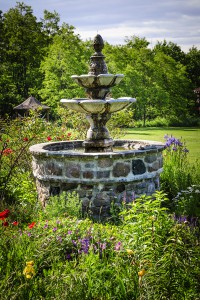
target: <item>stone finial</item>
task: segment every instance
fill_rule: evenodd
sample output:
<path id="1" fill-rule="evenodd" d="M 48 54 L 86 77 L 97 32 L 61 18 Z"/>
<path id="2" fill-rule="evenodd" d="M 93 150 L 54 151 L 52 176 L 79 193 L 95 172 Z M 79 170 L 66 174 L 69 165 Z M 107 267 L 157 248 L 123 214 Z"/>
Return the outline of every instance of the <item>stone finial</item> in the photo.
<path id="1" fill-rule="evenodd" d="M 94 49 L 97 53 L 101 52 L 104 47 L 103 37 L 102 39 L 101 35 L 97 34 L 94 38 L 93 45 Z"/>
<path id="2" fill-rule="evenodd" d="M 91 60 L 89 73 L 88 74 L 92 75 L 107 74 L 108 72 L 108 70 L 106 64 L 104 60 L 104 56 L 101 52 L 104 47 L 104 43 L 102 38 L 101 35 L 97 34 L 94 39 L 93 44 L 94 49 L 96 52 L 91 56 L 90 60 Z"/>

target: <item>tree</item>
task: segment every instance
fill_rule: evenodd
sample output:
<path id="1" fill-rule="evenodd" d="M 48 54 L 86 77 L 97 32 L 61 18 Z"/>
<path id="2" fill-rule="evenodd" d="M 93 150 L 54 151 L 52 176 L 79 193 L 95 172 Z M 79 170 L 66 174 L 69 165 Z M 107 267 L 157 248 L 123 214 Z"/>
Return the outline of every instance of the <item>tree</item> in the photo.
<path id="1" fill-rule="evenodd" d="M 191 80 L 192 84 L 192 88 L 194 89 L 198 87 L 200 87 L 200 49 L 199 51 L 196 47 L 192 47 L 186 55 L 186 67 L 189 79 Z"/>
<path id="2" fill-rule="evenodd" d="M 41 98 L 44 99 L 46 104 L 50 106 L 54 109 L 59 105 L 61 97 L 62 98 L 85 97 L 84 89 L 79 87 L 71 78 L 72 75 L 77 74 L 84 74 L 88 73 L 88 67 L 86 63 L 87 49 L 84 44 L 80 39 L 79 36 L 74 34 L 74 27 L 64 23 L 60 29 L 59 35 L 56 35 L 53 37 L 52 44 L 49 46 L 48 53 L 41 65 L 41 70 L 44 75 L 43 87 L 40 91 Z"/>
<path id="3" fill-rule="evenodd" d="M 44 12 L 44 17 L 45 18 L 41 19 L 42 23 L 42 26 L 45 33 L 50 37 L 52 37 L 58 33 L 60 28 L 58 24 L 60 20 L 60 17 L 58 13 L 54 10 L 54 12 L 52 13 L 45 9 Z"/>
<path id="4" fill-rule="evenodd" d="M 26 98 L 29 94 L 31 89 L 34 89 L 39 86 L 42 79 L 39 69 L 40 63 L 43 57 L 45 48 L 45 36 L 41 29 L 41 23 L 37 22 L 36 18 L 33 14 L 31 7 L 18 2 L 15 8 L 11 8 L 8 12 L 3 15 L 3 40 L 0 51 L 2 59 L 2 64 L 3 76 L 0 81 L 2 88 L 2 92 L 0 92 L 0 106 L 1 110 L 0 114 L 11 111 L 13 106 L 14 106 Z"/>
<path id="5" fill-rule="evenodd" d="M 167 42 L 165 39 L 163 42 L 157 42 L 157 43 L 154 48 L 153 51 L 155 54 L 159 52 L 161 52 L 168 56 L 172 57 L 176 62 L 181 62 L 179 63 L 185 64 L 186 56 L 186 54 L 182 51 L 180 46 L 179 46 L 175 43 L 171 42 Z"/>

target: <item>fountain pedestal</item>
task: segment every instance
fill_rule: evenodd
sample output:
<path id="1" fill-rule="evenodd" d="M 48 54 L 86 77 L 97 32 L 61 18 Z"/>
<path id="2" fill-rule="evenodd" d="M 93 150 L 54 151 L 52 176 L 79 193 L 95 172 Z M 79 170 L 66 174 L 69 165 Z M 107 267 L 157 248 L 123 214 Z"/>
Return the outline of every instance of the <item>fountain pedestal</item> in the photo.
<path id="1" fill-rule="evenodd" d="M 112 114 L 106 113 L 102 113 L 104 114 L 94 114 L 86 115 L 86 117 L 90 123 L 90 127 L 87 133 L 87 138 L 84 142 L 83 144 L 85 148 L 85 152 L 87 153 L 98 152 L 111 152 L 114 143 L 112 138 L 110 136 L 108 129 L 106 128 L 106 124 L 109 119 L 110 119 L 111 115 Z"/>

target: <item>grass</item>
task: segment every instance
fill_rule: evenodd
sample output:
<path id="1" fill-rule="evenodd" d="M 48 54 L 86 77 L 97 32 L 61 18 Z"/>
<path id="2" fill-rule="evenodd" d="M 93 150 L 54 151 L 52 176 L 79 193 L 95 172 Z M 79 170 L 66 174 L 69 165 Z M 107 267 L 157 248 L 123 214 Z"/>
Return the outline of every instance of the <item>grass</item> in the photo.
<path id="1" fill-rule="evenodd" d="M 200 128 L 177 127 L 166 127 L 162 128 L 156 127 L 151 128 L 150 127 L 146 128 L 128 128 L 124 137 L 122 137 L 126 139 L 143 140 L 148 140 L 164 142 L 164 137 L 166 134 L 171 135 L 179 139 L 183 139 L 181 140 L 186 143 L 186 145 L 189 150 L 189 159 L 191 162 L 195 162 L 199 158 L 200 140 Z"/>

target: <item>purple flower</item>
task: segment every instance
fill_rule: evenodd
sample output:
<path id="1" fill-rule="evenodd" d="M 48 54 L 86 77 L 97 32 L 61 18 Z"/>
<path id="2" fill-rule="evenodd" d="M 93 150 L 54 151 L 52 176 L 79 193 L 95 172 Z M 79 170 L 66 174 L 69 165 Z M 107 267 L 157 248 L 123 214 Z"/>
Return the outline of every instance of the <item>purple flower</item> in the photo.
<path id="1" fill-rule="evenodd" d="M 31 233 L 29 231 L 27 235 L 30 236 L 31 236 Z"/>
<path id="2" fill-rule="evenodd" d="M 72 240 L 73 245 L 76 246 L 77 246 L 77 244 L 75 240 Z"/>
<path id="3" fill-rule="evenodd" d="M 71 255 L 70 254 L 66 254 L 66 258 L 67 260 L 71 260 Z"/>
<path id="4" fill-rule="evenodd" d="M 81 241 L 82 247 L 81 245 L 81 250 L 86 254 L 88 254 L 89 248 L 89 239 L 87 238 L 83 239 Z"/>
<path id="5" fill-rule="evenodd" d="M 119 251 L 121 248 L 121 242 L 119 242 L 115 245 L 114 249 L 117 251 Z"/>
<path id="6" fill-rule="evenodd" d="M 57 236 L 57 240 L 61 242 L 62 242 L 62 237 L 61 236 Z"/>
<path id="7" fill-rule="evenodd" d="M 46 223 L 43 228 L 45 229 L 48 228 L 48 224 Z"/>
<path id="8" fill-rule="evenodd" d="M 69 229 L 68 234 L 72 234 L 72 231 L 70 230 Z"/>
<path id="9" fill-rule="evenodd" d="M 57 227 L 54 227 L 53 230 L 53 232 L 57 231 Z"/>
<path id="10" fill-rule="evenodd" d="M 106 249 L 106 243 L 101 243 L 103 244 L 100 244 L 101 249 L 104 250 Z"/>

